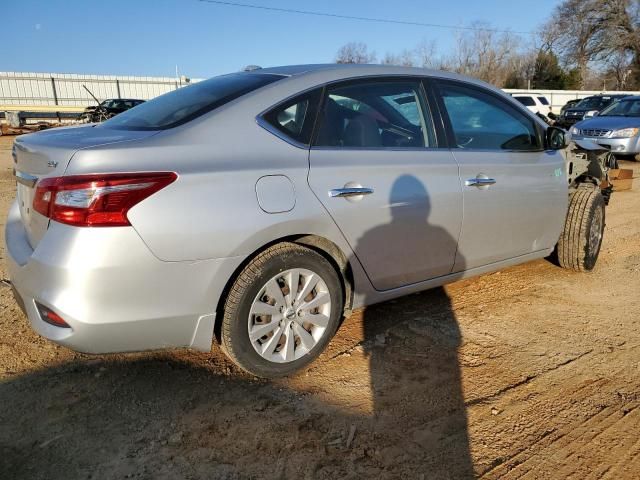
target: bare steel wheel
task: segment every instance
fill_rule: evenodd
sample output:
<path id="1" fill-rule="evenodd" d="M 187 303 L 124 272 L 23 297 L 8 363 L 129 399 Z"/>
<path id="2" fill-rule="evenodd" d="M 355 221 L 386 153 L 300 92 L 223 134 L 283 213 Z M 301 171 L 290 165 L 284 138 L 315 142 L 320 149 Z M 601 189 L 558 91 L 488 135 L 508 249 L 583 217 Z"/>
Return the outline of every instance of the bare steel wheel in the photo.
<path id="1" fill-rule="evenodd" d="M 331 312 L 331 295 L 325 282 L 319 275 L 308 269 L 294 268 L 278 274 L 266 282 L 252 303 L 248 321 L 248 333 L 253 346 L 257 353 L 270 362 L 282 363 L 296 360 L 311 352 L 327 331 Z"/>
<path id="2" fill-rule="evenodd" d="M 314 250 L 292 243 L 281 243 L 269 248 L 254 258 L 242 271 L 232 286 L 225 303 L 221 329 L 222 347 L 230 358 L 243 369 L 257 376 L 271 378 L 287 375 L 305 366 L 321 353 L 335 333 L 343 312 L 343 294 L 342 285 L 335 268 L 327 259 Z"/>

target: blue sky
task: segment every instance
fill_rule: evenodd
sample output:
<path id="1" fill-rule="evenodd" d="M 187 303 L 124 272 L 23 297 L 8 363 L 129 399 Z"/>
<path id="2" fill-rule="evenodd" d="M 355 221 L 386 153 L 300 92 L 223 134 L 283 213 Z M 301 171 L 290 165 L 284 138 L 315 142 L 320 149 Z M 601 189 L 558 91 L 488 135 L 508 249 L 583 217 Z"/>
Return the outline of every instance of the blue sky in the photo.
<path id="1" fill-rule="evenodd" d="M 196 0 L 6 0 L 1 7 L 3 46 L 0 50 L 0 71 L 34 71 L 39 72 L 174 76 L 176 63 L 181 73 L 191 77 L 206 77 L 237 70 L 248 64 L 267 66 L 302 63 L 324 63 L 332 61 L 338 48 L 349 41 L 364 41 L 381 57 L 386 53 L 413 47 L 424 39 L 435 40 L 440 51 L 447 52 L 453 47 L 454 32 L 446 29 L 362 22 L 342 19 L 314 17 L 202 3 Z M 312 2 L 289 0 L 237 0 L 243 3 L 341 14 L 454 25 L 467 25 L 474 21 L 490 22 L 495 28 L 529 32 L 545 21 L 558 0 L 458 1 L 428 0 L 397 0 L 386 2 L 359 0 Z"/>

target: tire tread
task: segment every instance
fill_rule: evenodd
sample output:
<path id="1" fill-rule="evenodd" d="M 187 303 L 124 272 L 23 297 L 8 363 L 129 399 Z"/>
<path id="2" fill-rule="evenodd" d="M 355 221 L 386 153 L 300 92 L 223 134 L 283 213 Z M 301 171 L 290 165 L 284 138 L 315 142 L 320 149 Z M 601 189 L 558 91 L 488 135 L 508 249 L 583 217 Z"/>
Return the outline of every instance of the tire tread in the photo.
<path id="1" fill-rule="evenodd" d="M 570 198 L 569 205 L 564 227 L 557 246 L 557 252 L 558 262 L 561 267 L 579 272 L 587 271 L 594 267 L 587 264 L 588 252 L 589 229 L 592 213 L 599 203 L 603 202 L 602 196 L 597 186 L 590 184 L 581 184 L 573 193 Z"/>

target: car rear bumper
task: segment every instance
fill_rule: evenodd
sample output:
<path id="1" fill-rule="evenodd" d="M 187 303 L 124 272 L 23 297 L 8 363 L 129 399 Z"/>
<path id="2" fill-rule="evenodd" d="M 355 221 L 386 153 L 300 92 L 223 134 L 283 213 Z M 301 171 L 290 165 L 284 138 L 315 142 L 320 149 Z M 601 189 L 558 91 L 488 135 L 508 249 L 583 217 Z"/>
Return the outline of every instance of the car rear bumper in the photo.
<path id="1" fill-rule="evenodd" d="M 597 137 L 575 136 L 574 138 L 581 140 L 588 140 L 610 149 L 611 152 L 623 155 L 628 154 L 628 155 L 640 153 L 640 137 L 623 138 L 613 139 Z"/>
<path id="2" fill-rule="evenodd" d="M 14 289 L 34 330 L 48 339 L 78 351 L 89 353 L 123 352 L 176 347 L 190 347 L 206 351 L 211 348 L 216 307 L 226 282 L 243 259 L 237 258 L 187 262 L 164 262 L 154 256 L 132 227 L 96 228 L 77 228 L 53 222 L 35 250 L 30 247 L 17 205 L 14 201 L 8 217 L 5 232 L 8 268 Z M 36 302 L 58 313 L 71 327 L 62 328 L 43 321 L 36 306 Z"/>

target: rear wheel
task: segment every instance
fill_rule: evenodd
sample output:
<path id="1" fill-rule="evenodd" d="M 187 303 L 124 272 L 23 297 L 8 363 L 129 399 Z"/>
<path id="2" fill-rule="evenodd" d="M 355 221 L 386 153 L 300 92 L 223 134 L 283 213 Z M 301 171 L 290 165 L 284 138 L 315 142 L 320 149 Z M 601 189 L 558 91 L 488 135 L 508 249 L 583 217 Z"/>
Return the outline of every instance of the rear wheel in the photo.
<path id="1" fill-rule="evenodd" d="M 571 195 L 564 229 L 557 245 L 557 258 L 561 267 L 578 271 L 589 271 L 593 269 L 597 261 L 601 246 L 605 224 L 605 203 L 599 187 L 589 184 L 582 184 Z"/>
<path id="2" fill-rule="evenodd" d="M 287 375 L 300 369 L 316 358 L 324 349 L 335 333 L 343 312 L 343 294 L 340 279 L 330 262 L 317 252 L 293 243 L 281 243 L 269 248 L 254 258 L 242 271 L 231 288 L 225 303 L 221 331 L 222 346 L 231 360 L 247 372 L 260 377 L 273 378 Z"/>

